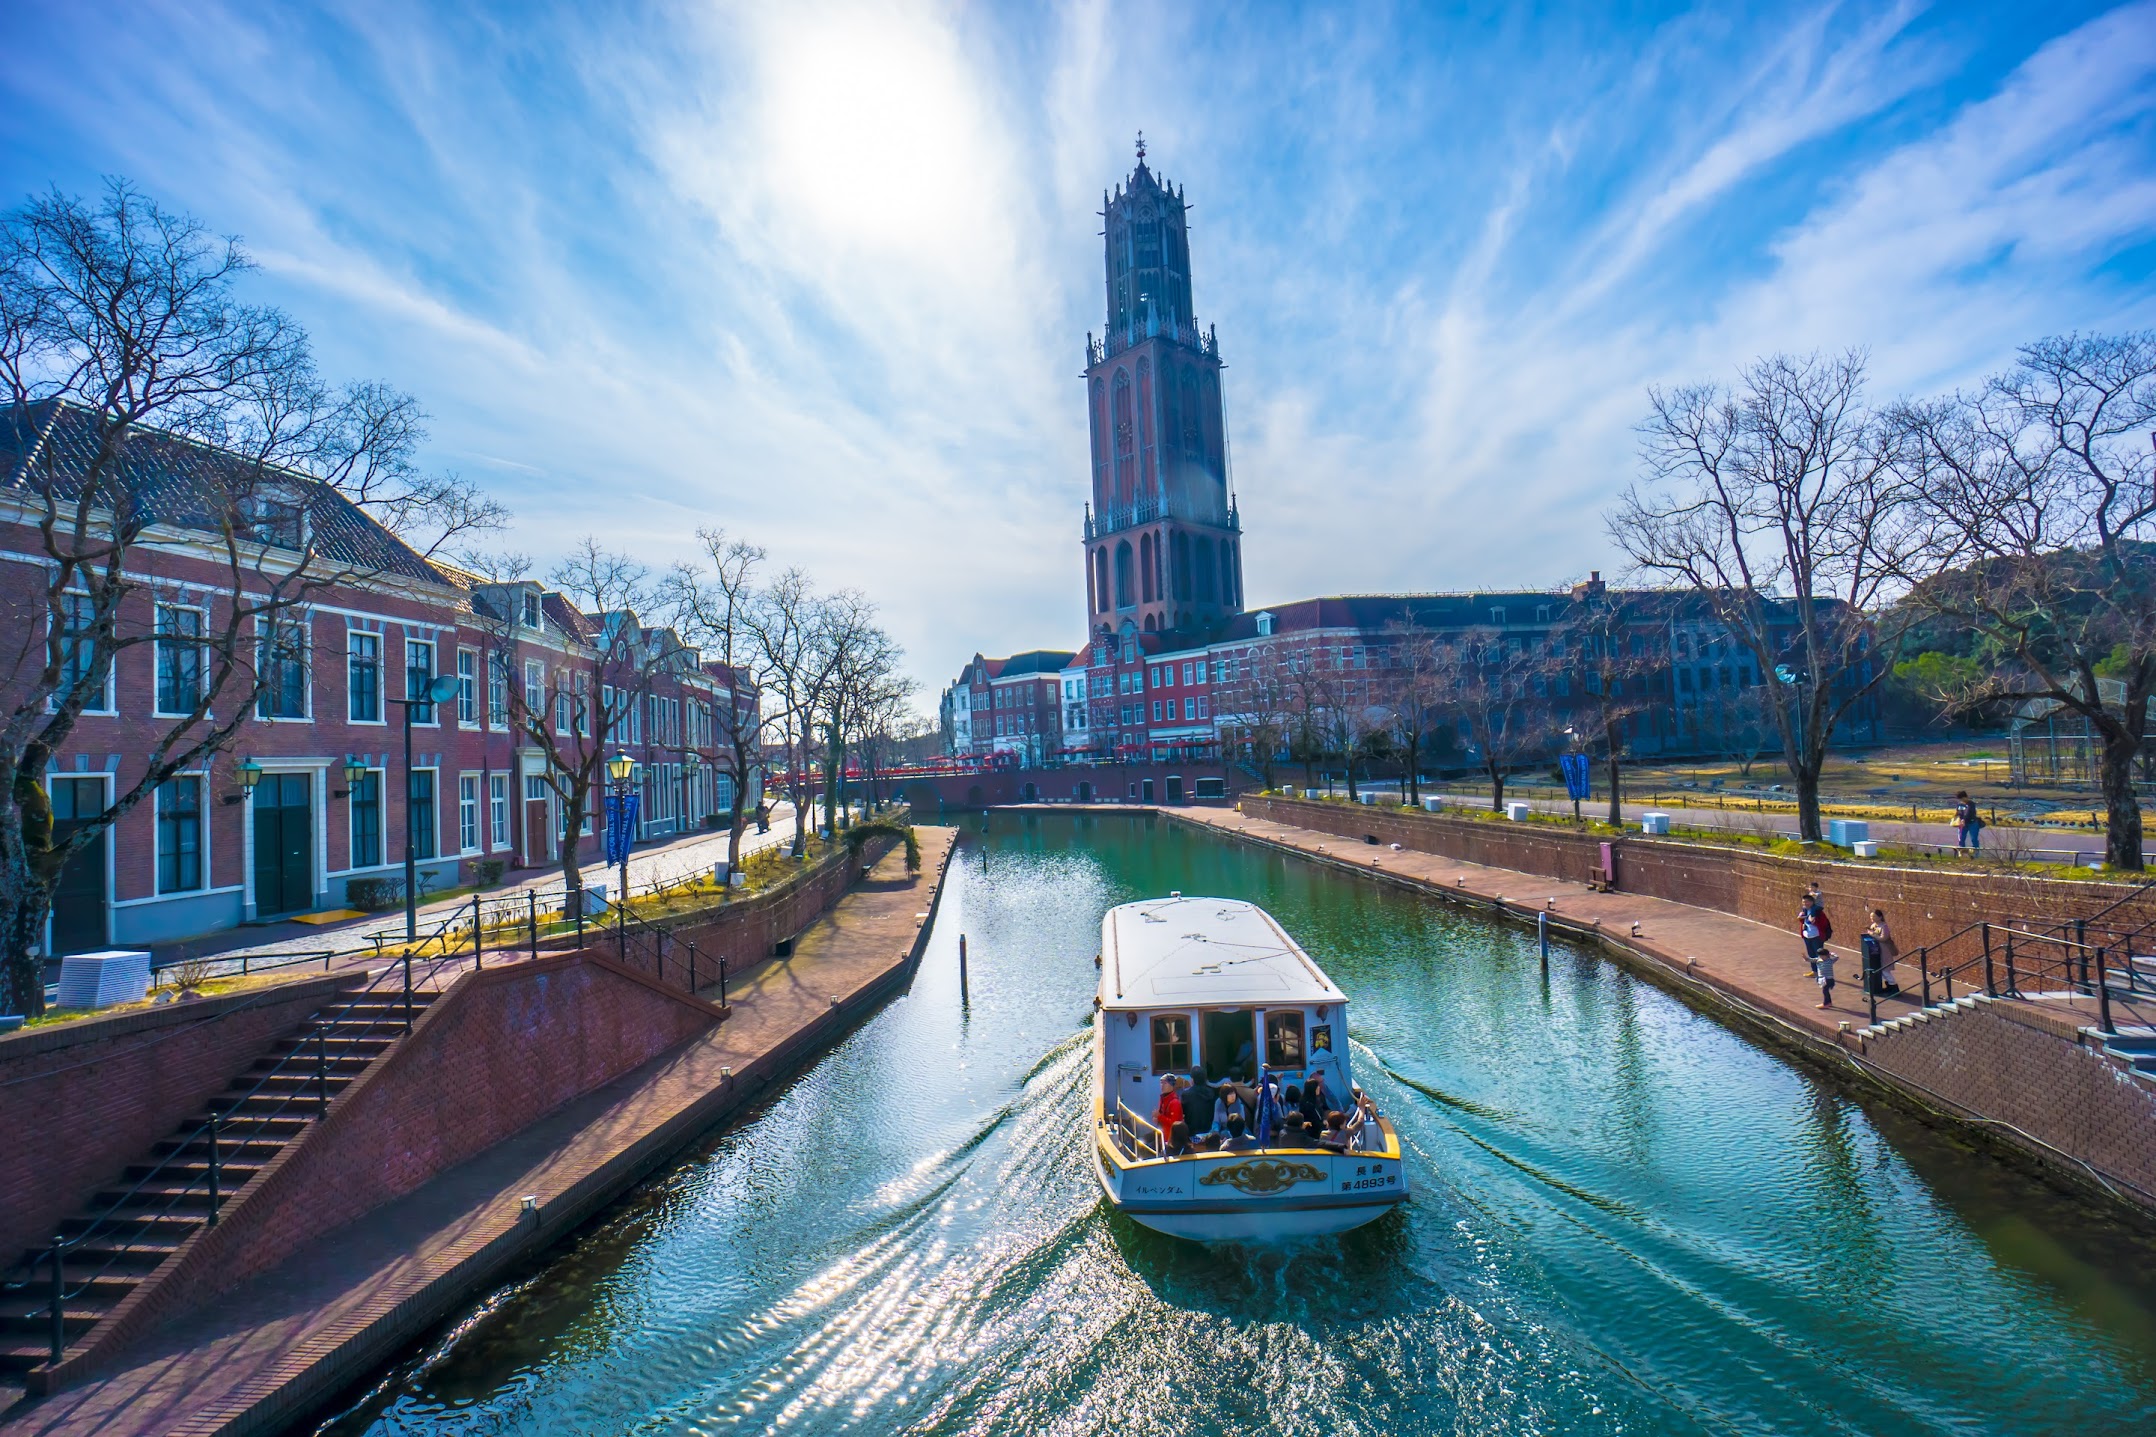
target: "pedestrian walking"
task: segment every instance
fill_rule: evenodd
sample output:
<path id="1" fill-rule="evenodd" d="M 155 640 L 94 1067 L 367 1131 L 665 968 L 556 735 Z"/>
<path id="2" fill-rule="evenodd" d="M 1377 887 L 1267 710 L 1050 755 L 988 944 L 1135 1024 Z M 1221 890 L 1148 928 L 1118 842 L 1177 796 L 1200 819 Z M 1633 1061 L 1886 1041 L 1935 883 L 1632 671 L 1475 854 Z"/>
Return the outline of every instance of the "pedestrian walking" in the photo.
<path id="1" fill-rule="evenodd" d="M 1835 1007 L 1832 997 L 1835 981 L 1834 965 L 1837 956 L 1822 946 L 1817 956 L 1812 962 L 1812 970 L 1822 993 L 1822 1001 L 1816 1006 L 1821 1009 L 1831 1009 Z"/>
<path id="2" fill-rule="evenodd" d="M 1984 825 L 1976 805 L 1966 791 L 1957 791 L 1954 814 L 1957 831 L 1957 847 L 1974 852 L 1980 849 L 1980 831 Z"/>
<path id="3" fill-rule="evenodd" d="M 1824 908 L 1822 897 L 1815 884 L 1809 888 L 1799 915 L 1799 930 L 1805 946 L 1807 969 L 1816 973 L 1816 965 L 1832 935 L 1832 923 Z"/>
<path id="4" fill-rule="evenodd" d="M 1872 908 L 1871 921 L 1862 938 L 1864 979 L 1867 992 L 1877 996 L 1892 996 L 1900 992 L 1893 971 L 1898 955 L 1898 948 L 1882 909 Z"/>

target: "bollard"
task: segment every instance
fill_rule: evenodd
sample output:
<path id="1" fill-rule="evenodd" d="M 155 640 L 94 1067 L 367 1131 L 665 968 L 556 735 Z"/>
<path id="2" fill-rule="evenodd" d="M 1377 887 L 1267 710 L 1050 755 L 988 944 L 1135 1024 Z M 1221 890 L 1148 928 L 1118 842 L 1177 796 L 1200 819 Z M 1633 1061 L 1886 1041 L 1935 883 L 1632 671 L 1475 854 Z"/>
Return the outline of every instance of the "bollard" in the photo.
<path id="1" fill-rule="evenodd" d="M 959 959 L 959 973 L 961 984 L 962 1003 L 968 1000 L 968 956 L 966 935 L 961 933 L 959 937 L 958 953 Z"/>
<path id="2" fill-rule="evenodd" d="M 326 1045 L 326 1026 L 317 1021 L 314 1034 L 316 1090 L 318 1117 L 326 1117 L 329 1100 L 327 1084 Z"/>
<path id="3" fill-rule="evenodd" d="M 1985 990 L 1988 996 L 1996 997 L 1998 993 L 1995 979 L 1991 938 L 1991 925 L 1987 922 L 1981 925 L 1985 974 Z"/>
<path id="4" fill-rule="evenodd" d="M 2098 987 L 2099 1021 L 2100 1031 L 2106 1034 L 2116 1033 L 2111 1012 L 2105 948 L 2098 946 L 2095 956 Z"/>
<path id="5" fill-rule="evenodd" d="M 1546 974 L 1549 964 L 1549 947 L 1548 914 L 1545 909 L 1537 914 L 1537 926 L 1541 964 Z"/>
<path id="6" fill-rule="evenodd" d="M 538 954 L 538 928 L 536 914 L 536 890 L 527 890 L 529 949 L 531 957 L 536 958 Z"/>
<path id="7" fill-rule="evenodd" d="M 403 977 L 404 1030 L 408 1033 L 412 1028 L 413 1014 L 412 958 L 408 945 L 402 959 Z"/>
<path id="8" fill-rule="evenodd" d="M 475 972 L 483 968 L 483 912 L 480 899 L 476 894 L 473 899 L 473 943 Z"/>

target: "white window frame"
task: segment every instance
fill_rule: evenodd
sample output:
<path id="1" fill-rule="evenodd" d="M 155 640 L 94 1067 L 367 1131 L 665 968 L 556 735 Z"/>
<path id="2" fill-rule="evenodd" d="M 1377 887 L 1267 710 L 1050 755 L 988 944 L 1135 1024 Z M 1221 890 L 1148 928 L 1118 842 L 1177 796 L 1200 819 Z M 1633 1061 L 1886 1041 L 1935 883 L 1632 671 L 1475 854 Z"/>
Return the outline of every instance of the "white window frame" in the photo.
<path id="1" fill-rule="evenodd" d="M 495 771 L 488 775 L 488 834 L 491 850 L 497 852 L 506 851 L 512 847 L 514 826 L 511 820 L 510 789 L 510 774 L 504 771 Z"/>
<path id="2" fill-rule="evenodd" d="M 346 855 L 348 872 L 377 871 L 401 862 L 401 854 L 392 858 L 392 831 L 389 816 L 386 766 L 371 766 L 364 770 L 375 778 L 375 806 L 380 824 L 378 839 L 379 849 L 375 863 L 364 865 L 358 864 L 356 849 L 356 815 L 360 806 L 348 787 L 346 805 L 347 812 Z"/>
<path id="3" fill-rule="evenodd" d="M 162 883 L 163 857 L 161 842 L 164 829 L 160 785 L 153 787 L 150 797 L 152 816 L 152 890 L 158 895 L 207 893 L 211 887 L 211 813 L 205 775 L 197 770 L 171 774 L 169 783 L 189 782 L 195 786 L 196 794 L 195 818 L 197 823 L 198 882 L 190 887 L 165 888 Z"/>
<path id="4" fill-rule="evenodd" d="M 546 686 L 545 679 L 546 667 L 544 661 L 539 659 L 525 659 L 523 666 L 523 696 L 528 718 L 543 726 L 546 719 Z"/>
<path id="5" fill-rule="evenodd" d="M 404 638 L 403 686 L 407 691 L 404 697 L 409 700 L 417 696 L 412 694 L 413 652 L 416 648 L 425 650 L 428 658 L 427 677 L 429 683 L 442 674 L 438 666 L 439 646 L 434 639 Z M 429 713 L 426 719 L 413 718 L 414 727 L 441 727 L 441 705 L 428 705 Z M 441 802 L 437 786 L 436 803 Z"/>
<path id="6" fill-rule="evenodd" d="M 478 651 L 468 647 L 459 647 L 457 651 L 457 672 L 459 681 L 458 700 L 458 721 L 460 726 L 477 727 L 479 715 L 478 674 L 479 658 Z"/>
<path id="7" fill-rule="evenodd" d="M 196 613 L 202 622 L 196 638 L 203 641 L 194 646 L 198 661 L 196 680 L 199 692 L 206 676 L 207 664 L 201 662 L 208 633 L 209 612 L 206 604 L 190 604 L 158 600 L 153 607 L 153 633 L 157 636 L 153 645 L 152 686 L 152 717 L 185 717 L 190 710 L 166 710 L 159 705 L 162 686 L 161 675 L 166 644 L 163 634 L 162 617 L 167 610 L 181 610 Z"/>
<path id="8" fill-rule="evenodd" d="M 481 822 L 480 775 L 476 772 L 459 773 L 459 855 L 474 855 L 483 852 Z"/>
<path id="9" fill-rule="evenodd" d="M 313 720 L 313 673 L 314 637 L 310 613 L 303 611 L 282 610 L 277 613 L 256 616 L 255 649 L 258 663 L 267 629 L 288 622 L 298 625 L 302 638 L 302 652 L 301 657 L 303 714 L 263 716 L 259 711 L 259 695 L 249 701 L 249 706 L 256 711 L 247 716 L 250 723 L 285 724 L 311 724 Z"/>
<path id="10" fill-rule="evenodd" d="M 383 635 L 378 631 L 348 628 L 346 648 L 346 701 L 347 724 L 359 726 L 387 726 L 387 697 L 383 684 Z M 371 639 L 375 644 L 374 666 L 375 678 L 376 717 L 369 719 L 357 719 L 350 717 L 354 657 L 352 642 L 356 638 Z"/>

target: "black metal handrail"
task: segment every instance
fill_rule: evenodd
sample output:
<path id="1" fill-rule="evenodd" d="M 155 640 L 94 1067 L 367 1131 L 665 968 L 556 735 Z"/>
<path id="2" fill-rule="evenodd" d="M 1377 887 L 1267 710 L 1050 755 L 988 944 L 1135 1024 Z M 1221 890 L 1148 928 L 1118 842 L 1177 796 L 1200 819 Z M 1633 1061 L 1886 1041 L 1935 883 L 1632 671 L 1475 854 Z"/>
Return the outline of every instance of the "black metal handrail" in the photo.
<path id="1" fill-rule="evenodd" d="M 25 1253 L 0 1272 L 0 1292 L 24 1291 L 35 1285 L 37 1266 L 50 1263 L 48 1294 L 21 1315 L 30 1316 L 47 1307 L 51 1315 L 51 1363 L 61 1362 L 65 1351 L 65 1305 L 104 1277 L 127 1249 L 123 1244 L 92 1272 L 76 1274 L 71 1287 L 65 1269 L 66 1254 L 112 1231 L 119 1223 L 144 1223 L 164 1218 L 199 1192 L 208 1200 L 207 1226 L 217 1226 L 223 1202 L 219 1129 L 233 1113 L 262 1094 L 266 1084 L 299 1070 L 294 1064 L 311 1062 L 313 1085 L 294 1087 L 268 1112 L 246 1115 L 256 1133 L 284 1115 L 295 1099 L 314 1103 L 316 1118 L 326 1114 L 329 1100 L 326 1043 L 328 1029 L 352 1022 L 352 1012 L 364 1002 L 379 1001 L 385 983 L 401 984 L 402 1016 L 379 1016 L 366 1023 L 357 1036 L 371 1036 L 386 1022 L 410 1032 L 415 1010 L 414 953 L 410 950 L 373 973 L 365 985 L 345 995 L 340 1002 L 310 1014 L 307 1025 L 313 1042 L 299 1041 L 238 1097 L 213 1099 L 206 1121 L 174 1141 L 172 1148 L 126 1190 L 107 1203 L 72 1237 L 56 1235 L 45 1248 Z M 169 1164 L 188 1155 L 200 1141 L 206 1149 L 203 1179 L 186 1183 L 155 1206 L 135 1207 L 135 1199 L 164 1175 Z M 443 954 L 426 969 L 425 978 L 434 978 L 445 964 L 464 955 Z"/>
<path id="2" fill-rule="evenodd" d="M 635 924 L 635 936 L 649 943 L 653 958 L 653 975 L 665 983 L 666 946 L 670 940 L 676 948 L 676 963 L 684 969 L 683 989 L 694 997 L 702 990 L 698 980 L 698 950 L 695 942 L 630 911 L 625 904 L 615 904 L 617 951 L 624 963 L 631 962 L 628 944 L 631 934 L 630 924 Z M 720 1007 L 727 1007 L 728 965 L 723 951 L 718 955 L 715 967 Z"/>
<path id="3" fill-rule="evenodd" d="M 1935 1007 L 1934 985 L 1940 989 L 1939 1003 L 1954 1003 L 1957 978 L 1966 994 L 1981 991 L 1989 997 L 2025 997 L 2029 991 L 2064 991 L 2097 998 L 2099 1029 L 2106 1033 L 2116 1032 L 2110 1009 L 2113 950 L 2106 945 L 2011 925 L 1980 921 L 1916 950 L 1901 962 L 1915 961 L 1919 970 L 1922 1007 Z M 1939 950 L 1972 934 L 1977 935 L 1980 951 L 1954 963 L 1935 962 Z M 1877 1023 L 1876 993 L 1872 997 L 1872 1022 Z"/>

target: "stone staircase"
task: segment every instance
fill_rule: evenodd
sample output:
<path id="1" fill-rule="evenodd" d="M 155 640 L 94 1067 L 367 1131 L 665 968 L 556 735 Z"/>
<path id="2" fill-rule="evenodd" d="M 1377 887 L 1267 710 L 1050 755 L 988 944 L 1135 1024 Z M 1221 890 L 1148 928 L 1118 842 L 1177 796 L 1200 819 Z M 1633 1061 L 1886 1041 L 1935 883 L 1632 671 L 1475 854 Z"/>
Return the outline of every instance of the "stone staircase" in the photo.
<path id="1" fill-rule="evenodd" d="M 226 1208 L 267 1164 L 318 1121 L 328 1105 L 405 1032 L 406 998 L 398 993 L 364 993 L 338 1005 L 318 1026 L 314 1022 L 275 1043 L 220 1094 L 58 1227 L 64 1248 L 62 1323 L 66 1347 L 74 1348 L 130 1293 L 156 1273 L 190 1236 L 212 1220 L 210 1117 L 215 1114 L 216 1208 Z M 0 1392 L 23 1389 L 27 1373 L 52 1359 L 51 1250 L 35 1249 L 9 1270 L 0 1298 Z M 415 990 L 410 999 L 414 1017 L 439 994 Z"/>
<path id="2" fill-rule="evenodd" d="M 2114 1033 L 2105 1034 L 2093 1029 L 2085 1031 L 2088 1041 L 2122 1064 L 2126 1072 L 2144 1086 L 2156 1088 L 2156 1027 L 2123 1028 Z"/>

